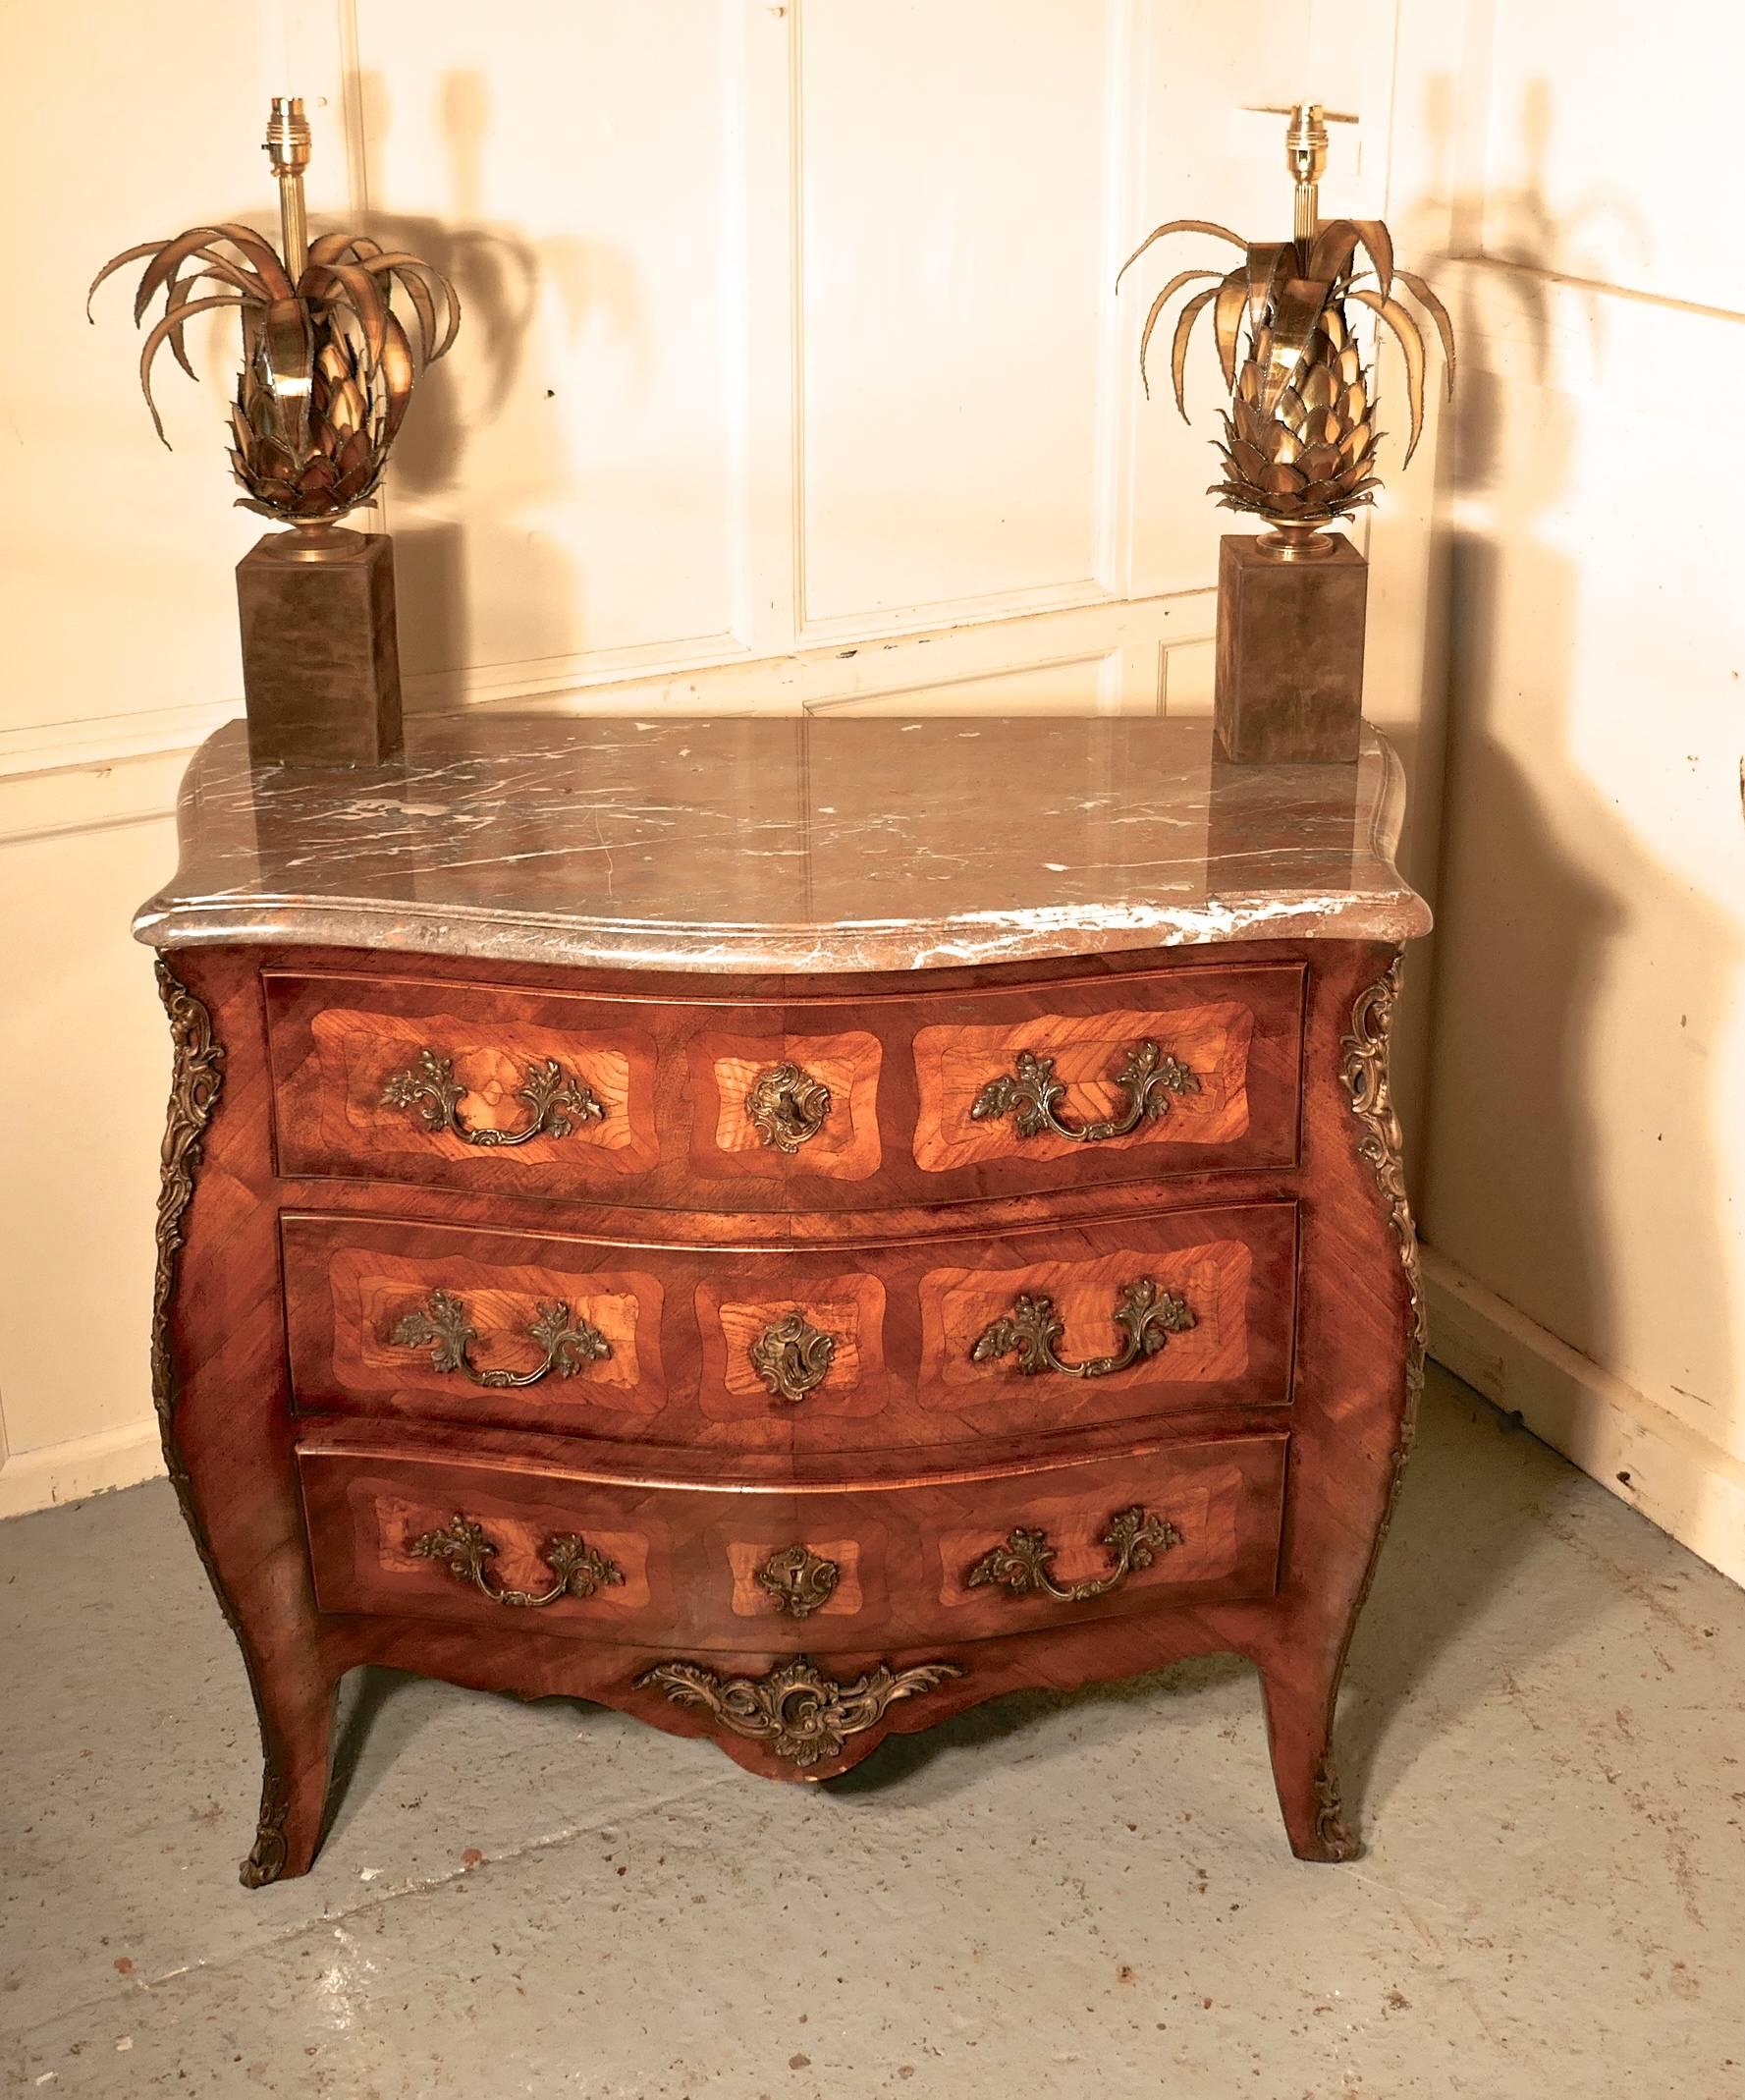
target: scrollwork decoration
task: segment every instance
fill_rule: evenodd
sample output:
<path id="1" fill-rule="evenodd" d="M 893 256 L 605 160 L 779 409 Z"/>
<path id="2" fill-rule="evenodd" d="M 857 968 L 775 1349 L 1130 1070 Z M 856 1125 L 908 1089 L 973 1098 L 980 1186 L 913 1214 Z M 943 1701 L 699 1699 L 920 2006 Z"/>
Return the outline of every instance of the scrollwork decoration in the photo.
<path id="1" fill-rule="evenodd" d="M 757 1581 L 784 1615 L 802 1620 L 828 1603 L 838 1585 L 840 1571 L 837 1563 L 817 1555 L 802 1543 L 772 1553 L 757 1574 Z"/>
<path id="2" fill-rule="evenodd" d="M 845 1686 L 827 1675 L 803 1655 L 779 1666 L 760 1678 L 723 1678 L 700 1665 L 677 1660 L 658 1665 L 635 1680 L 637 1688 L 658 1689 L 677 1704 L 698 1708 L 735 1735 L 767 1745 L 775 1755 L 803 1769 L 833 1759 L 842 1753 L 848 1738 L 876 1727 L 892 1703 L 920 1693 L 966 1673 L 948 1663 L 928 1663 L 895 1671 L 885 1664 Z"/>
<path id="3" fill-rule="evenodd" d="M 1336 1772 L 1330 1756 L 1324 1755 L 1317 1763 L 1313 1781 L 1316 1805 L 1315 1836 L 1319 1857 L 1330 1863 L 1343 1862 L 1355 1854 L 1357 1847 L 1344 1820 Z"/>
<path id="4" fill-rule="evenodd" d="M 566 1379 L 576 1374 L 586 1363 L 611 1356 L 611 1346 L 603 1334 L 584 1319 L 575 1319 L 565 1301 L 540 1301 L 536 1319 L 525 1332 L 544 1353 L 543 1362 L 521 1374 L 503 1367 L 482 1368 L 471 1361 L 470 1349 L 479 1332 L 470 1324 L 464 1301 L 443 1290 L 431 1291 L 422 1307 L 402 1317 L 391 1336 L 396 1347 L 430 1348 L 432 1367 L 440 1373 L 462 1372 L 476 1385 L 493 1389 L 529 1387 L 553 1372 Z"/>
<path id="5" fill-rule="evenodd" d="M 1352 1631 L 1369 1595 L 1396 1505 L 1404 1467 L 1415 1438 L 1417 1412 L 1423 1389 L 1427 1326 L 1417 1240 L 1404 1179 L 1402 1133 L 1392 1099 L 1389 1056 L 1392 1016 L 1401 984 L 1403 953 L 1397 951 L 1386 972 L 1358 995 L 1352 1007 L 1350 1031 L 1341 1039 L 1340 1078 L 1360 1128 L 1356 1147 L 1359 1159 L 1371 1171 L 1386 1207 L 1407 1285 L 1410 1314 L 1400 1423 L 1385 1506 L 1365 1572 L 1349 1616 L 1332 1686 L 1336 1686 Z M 1344 1822 L 1336 1770 L 1330 1754 L 1323 1754 L 1315 1772 L 1316 1840 L 1322 1858 L 1336 1862 L 1353 1857 L 1360 1848 Z M 1326 1725 L 1331 1730 L 1334 1699 L 1330 1691 Z"/>
<path id="6" fill-rule="evenodd" d="M 1094 1378 L 1118 1373 L 1162 1351 L 1171 1335 L 1191 1330 L 1198 1322 L 1182 1296 L 1162 1290 L 1153 1279 L 1140 1279 L 1120 1287 L 1112 1314 L 1113 1323 L 1124 1338 L 1118 1353 L 1075 1362 L 1063 1359 L 1057 1352 L 1065 1328 L 1051 1296 L 1020 1294 L 1014 1299 L 1011 1310 L 989 1325 L 971 1347 L 971 1361 L 986 1362 L 1012 1354 L 1017 1371 L 1026 1375 L 1053 1372 L 1078 1378 Z"/>
<path id="7" fill-rule="evenodd" d="M 556 1578 L 551 1588 L 539 1593 L 500 1586 L 492 1580 L 487 1564 L 500 1550 L 477 1522 L 458 1513 L 447 1526 L 425 1532 L 409 1543 L 409 1554 L 446 1565 L 457 1579 L 472 1585 L 493 1602 L 512 1608 L 544 1608 L 567 1596 L 589 1598 L 603 1587 L 622 1585 L 626 1579 L 622 1568 L 574 1534 L 553 1535 L 541 1548 L 540 1557 Z"/>
<path id="8" fill-rule="evenodd" d="M 172 1086 L 162 1149 L 156 1228 L 157 1264 L 154 1289 L 151 1356 L 154 1404 L 166 1441 L 166 1459 L 173 1478 L 186 1482 L 186 1474 L 169 1444 L 176 1397 L 169 1344 L 169 1321 L 180 1253 L 184 1243 L 183 1216 L 193 1193 L 194 1176 L 201 1157 L 204 1133 L 217 1105 L 222 1084 L 223 1048 L 216 1040 L 209 1009 L 179 982 L 161 957 L 156 966 L 158 988 L 170 1022 L 173 1049 Z"/>
<path id="9" fill-rule="evenodd" d="M 1397 1459 L 1403 1463 L 1414 1436 L 1417 1404 L 1423 1384 L 1427 1322 L 1416 1235 L 1404 1179 L 1402 1134 L 1391 1092 L 1388 1058 L 1391 1021 L 1400 986 L 1403 958 L 1398 953 L 1385 974 L 1361 993 L 1353 1005 L 1350 1032 L 1341 1039 L 1341 1076 L 1361 1130 L 1357 1144 L 1358 1155 L 1370 1169 L 1386 1205 L 1408 1285 L 1411 1324 L 1406 1374 L 1406 1405 Z"/>
<path id="10" fill-rule="evenodd" d="M 791 1156 L 822 1129 L 831 1112 L 832 1100 L 829 1087 L 790 1060 L 759 1072 L 745 1097 L 745 1111 L 765 1145 Z"/>
<path id="11" fill-rule="evenodd" d="M 261 1733 L 264 1772 L 254 1841 L 239 1871 L 242 1885 L 253 1890 L 280 1879 L 287 1862 L 290 1794 L 241 1623 L 210 1547 L 175 1433 L 180 1379 L 171 1342 L 171 1322 L 187 1214 L 203 1151 L 204 1135 L 221 1099 L 224 1054 L 207 1005 L 182 983 L 162 955 L 155 964 L 156 984 L 170 1023 L 173 1054 L 172 1081 L 163 1142 L 156 1223 L 156 1257 L 150 1349 L 151 1385 L 166 1467 L 185 1521 L 224 1618 L 238 1641 Z"/>
<path id="12" fill-rule="evenodd" d="M 778 1403 L 798 1404 L 823 1383 L 834 1361 L 838 1338 L 815 1328 L 796 1307 L 764 1329 L 750 1346 L 747 1357 Z"/>
<path id="13" fill-rule="evenodd" d="M 999 1584 L 1016 1596 L 1037 1591 L 1061 1603 L 1077 1603 L 1105 1594 L 1122 1583 L 1131 1572 L 1149 1569 L 1159 1555 L 1183 1541 L 1175 1526 L 1136 1505 L 1114 1514 L 1100 1542 L 1110 1555 L 1111 1567 L 1105 1575 L 1063 1585 L 1055 1580 L 1050 1570 L 1056 1551 L 1043 1529 L 1017 1527 L 974 1564 L 964 1578 L 968 1587 Z"/>
<path id="14" fill-rule="evenodd" d="M 604 1107 L 584 1081 L 566 1074 L 556 1060 L 529 1063 L 517 1096 L 532 1110 L 532 1121 L 515 1131 L 469 1127 L 461 1119 L 460 1104 L 468 1089 L 454 1076 L 453 1061 L 426 1047 L 419 1050 L 414 1066 L 389 1077 L 380 1098 L 382 1105 L 413 1110 L 431 1131 L 448 1133 L 476 1147 L 517 1147 L 541 1134 L 560 1139 L 571 1134 L 578 1123 L 605 1117 Z"/>
<path id="15" fill-rule="evenodd" d="M 1009 1115 L 1019 1137 L 1034 1137 L 1046 1132 L 1076 1142 L 1098 1142 L 1127 1136 L 1144 1122 L 1163 1117 L 1172 1105 L 1172 1097 L 1202 1091 L 1199 1078 L 1187 1067 L 1150 1038 L 1132 1045 L 1115 1081 L 1126 1098 L 1114 1117 L 1072 1126 L 1062 1120 L 1057 1108 L 1068 1089 L 1055 1078 L 1055 1059 L 1025 1050 L 1015 1054 L 1013 1073 L 991 1079 L 980 1089 L 968 1113 L 973 1121 L 995 1120 Z"/>
<path id="16" fill-rule="evenodd" d="M 264 1770 L 255 1840 L 239 1872 L 244 1887 L 253 1890 L 274 1883 L 283 1873 L 289 1855 L 285 1828 L 290 1808 L 289 1789 L 270 1758 Z"/>

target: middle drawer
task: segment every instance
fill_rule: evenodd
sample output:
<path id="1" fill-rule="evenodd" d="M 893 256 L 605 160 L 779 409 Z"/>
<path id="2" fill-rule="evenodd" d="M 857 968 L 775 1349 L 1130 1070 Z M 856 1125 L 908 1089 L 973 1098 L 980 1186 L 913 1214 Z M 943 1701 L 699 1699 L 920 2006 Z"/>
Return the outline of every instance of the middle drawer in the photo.
<path id="1" fill-rule="evenodd" d="M 1277 1408 L 1289 1404 L 1298 1262 L 1297 1204 L 1270 1200 L 939 1239 L 747 1249 L 652 1245 L 316 1213 L 286 1213 L 281 1224 L 293 1396 L 301 1412 L 479 1423 L 671 1447 L 837 1454 L 1046 1435 L 1225 1407 Z"/>

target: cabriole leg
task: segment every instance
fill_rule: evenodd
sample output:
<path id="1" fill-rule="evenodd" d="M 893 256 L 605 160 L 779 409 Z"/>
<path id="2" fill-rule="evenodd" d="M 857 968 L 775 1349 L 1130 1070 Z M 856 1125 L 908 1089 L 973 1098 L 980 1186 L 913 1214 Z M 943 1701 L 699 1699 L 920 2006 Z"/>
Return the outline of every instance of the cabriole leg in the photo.
<path id="1" fill-rule="evenodd" d="M 1272 1766 L 1279 1799 L 1292 1851 L 1301 1859 L 1328 1864 L 1353 1858 L 1359 1848 L 1344 1824 L 1330 1741 L 1337 1672 L 1306 1674 L 1293 1657 L 1261 1669 Z"/>
<path id="2" fill-rule="evenodd" d="M 325 1680 L 262 1688 L 259 1698 L 263 1760 L 263 1780 L 256 1837 L 240 1872 L 245 1887 L 255 1888 L 307 1873 L 320 1843 L 328 1784 L 335 1685 Z"/>

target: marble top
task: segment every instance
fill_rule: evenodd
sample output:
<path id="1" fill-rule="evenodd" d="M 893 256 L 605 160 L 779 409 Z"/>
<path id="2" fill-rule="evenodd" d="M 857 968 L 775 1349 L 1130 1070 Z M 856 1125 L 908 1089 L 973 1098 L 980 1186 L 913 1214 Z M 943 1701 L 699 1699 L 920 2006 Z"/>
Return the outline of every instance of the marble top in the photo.
<path id="1" fill-rule="evenodd" d="M 1214 761 L 1208 721 L 1153 718 L 876 719 L 580 717 L 489 711 L 411 724 L 403 760 L 366 769 L 251 767 L 245 724 L 227 724 L 196 752 L 182 787 L 178 875 L 136 915 L 136 936 L 159 948 L 217 943 L 313 944 L 569 965 L 605 964 L 743 972 L 921 968 L 1195 943 L 1309 936 L 1399 942 L 1429 930 L 1430 912 L 1391 864 L 1404 801 L 1398 759 L 1372 730 L 1356 766 L 1239 766 Z"/>

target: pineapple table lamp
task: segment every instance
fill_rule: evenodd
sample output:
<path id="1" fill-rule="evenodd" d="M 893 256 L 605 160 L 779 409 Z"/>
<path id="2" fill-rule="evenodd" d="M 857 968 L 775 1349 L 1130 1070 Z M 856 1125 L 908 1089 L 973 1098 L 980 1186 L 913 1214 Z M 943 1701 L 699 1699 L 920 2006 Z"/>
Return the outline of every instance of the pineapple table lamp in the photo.
<path id="1" fill-rule="evenodd" d="M 1287 242 L 1246 244 L 1227 228 L 1204 220 L 1172 220 L 1155 229 L 1127 260 L 1117 280 L 1158 240 L 1176 233 L 1208 234 L 1245 249 L 1245 263 L 1231 272 L 1187 268 L 1170 279 L 1150 306 L 1141 334 L 1140 368 L 1148 397 L 1147 350 L 1168 302 L 1190 284 L 1205 283 L 1180 308 L 1172 342 L 1171 368 L 1175 402 L 1185 420 L 1185 359 L 1195 322 L 1209 306 L 1229 408 L 1223 416 L 1223 478 L 1210 489 L 1222 506 L 1262 518 L 1273 529 L 1259 535 L 1229 534 L 1221 540 L 1215 719 L 1219 749 L 1233 760 L 1350 762 L 1358 756 L 1368 564 L 1347 539 L 1326 530 L 1374 499 L 1378 438 L 1375 373 L 1365 367 L 1350 309 L 1368 309 L 1398 343 L 1406 367 L 1409 431 L 1404 466 L 1422 435 L 1426 357 L 1423 335 L 1394 290 L 1403 286 L 1431 316 L 1441 340 L 1451 395 L 1456 352 L 1446 311 L 1423 279 L 1395 265 L 1388 228 L 1381 220 L 1320 220 L 1317 190 L 1327 162 L 1328 123 L 1355 121 L 1307 102 L 1271 113 L 1287 115 L 1286 158 L 1295 186 L 1293 234 Z"/>
<path id="2" fill-rule="evenodd" d="M 249 745 L 255 762 L 375 763 L 399 751 L 401 719 L 392 550 L 389 535 L 343 529 L 337 521 L 374 497 L 418 375 L 452 347 L 461 316 L 454 289 L 433 266 L 354 233 L 307 238 L 302 183 L 311 138 L 300 98 L 275 98 L 264 143 L 280 188 L 281 249 L 245 224 L 199 225 L 166 242 L 137 245 L 106 262 L 90 292 L 124 265 L 149 257 L 135 298 L 136 325 L 161 291 L 165 308 L 141 346 L 140 384 L 159 437 L 168 443 L 151 391 L 151 365 L 165 343 L 191 378 L 185 328 L 197 313 L 224 306 L 240 309 L 243 362 L 231 417 L 233 472 L 245 492 L 239 504 L 291 529 L 259 540 L 237 568 Z M 415 315 L 416 347 L 390 304 L 398 286 Z"/>

